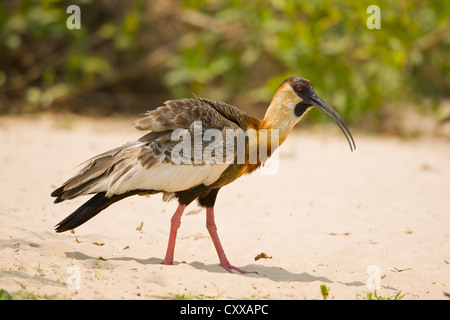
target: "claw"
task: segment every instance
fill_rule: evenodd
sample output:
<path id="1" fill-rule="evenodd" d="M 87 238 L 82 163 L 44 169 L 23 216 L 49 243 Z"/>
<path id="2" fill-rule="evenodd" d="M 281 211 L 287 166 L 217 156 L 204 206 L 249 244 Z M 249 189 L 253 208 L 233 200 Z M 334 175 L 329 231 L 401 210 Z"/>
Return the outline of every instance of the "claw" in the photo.
<path id="1" fill-rule="evenodd" d="M 254 273 L 258 274 L 257 272 L 253 271 L 246 271 L 232 265 L 228 262 L 229 263 L 221 263 L 220 266 L 224 268 L 224 269 L 230 273 L 233 273 L 232 270 L 235 270 L 242 274 Z"/>

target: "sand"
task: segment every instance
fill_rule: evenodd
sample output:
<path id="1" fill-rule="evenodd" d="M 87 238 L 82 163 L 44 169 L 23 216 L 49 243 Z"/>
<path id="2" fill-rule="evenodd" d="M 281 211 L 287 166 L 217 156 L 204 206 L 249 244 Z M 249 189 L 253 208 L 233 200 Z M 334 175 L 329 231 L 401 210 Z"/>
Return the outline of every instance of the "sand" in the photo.
<path id="1" fill-rule="evenodd" d="M 54 205 L 50 193 L 75 172 L 78 164 L 99 153 L 142 136 L 130 124 L 133 119 L 113 120 L 93 120 L 68 116 L 42 116 L 30 118 L 0 117 L 0 287 L 17 298 L 92 299 L 171 299 L 184 297 L 212 299 L 322 299 L 320 285 L 329 287 L 329 299 L 365 299 L 366 293 L 378 288 L 379 297 L 392 297 L 400 291 L 404 299 L 447 299 L 445 293 L 450 291 L 450 144 L 448 140 L 425 138 L 406 140 L 393 137 L 377 137 L 354 133 L 358 149 L 352 153 L 338 128 L 334 125 L 313 133 L 300 125 L 280 148 L 278 172 L 271 175 L 254 174 L 240 179 L 220 191 L 216 205 L 216 221 L 223 246 L 231 263 L 256 274 L 229 274 L 218 265 L 218 258 L 205 226 L 205 213 L 192 203 L 184 213 L 178 235 L 173 266 L 159 265 L 165 254 L 171 216 L 177 206 L 176 202 L 164 203 L 159 195 L 148 197 L 130 197 L 112 206 L 71 233 L 54 233 L 54 226 L 89 198 L 84 197 Z M 255 260 L 261 253 L 266 257 Z"/>

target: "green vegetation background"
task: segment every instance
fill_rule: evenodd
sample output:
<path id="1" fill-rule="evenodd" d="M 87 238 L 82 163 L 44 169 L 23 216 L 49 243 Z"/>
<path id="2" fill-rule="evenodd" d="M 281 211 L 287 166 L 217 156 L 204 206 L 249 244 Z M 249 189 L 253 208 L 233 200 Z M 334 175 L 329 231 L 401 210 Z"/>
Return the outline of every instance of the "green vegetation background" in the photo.
<path id="1" fill-rule="evenodd" d="M 0 2 L 0 114 L 11 113 L 25 114 L 46 111 L 66 111 L 92 115 L 135 114 L 159 106 L 164 100 L 198 95 L 228 102 L 261 117 L 277 87 L 285 78 L 296 75 L 306 77 L 313 83 L 318 94 L 341 114 L 347 122 L 356 126 L 376 128 L 388 111 L 415 104 L 421 112 L 436 113 L 441 102 L 450 96 L 450 1 L 384 1 L 208 0 L 98 1 L 12 0 Z M 81 29 L 67 29 L 66 22 L 70 15 L 66 10 L 70 4 L 77 4 L 81 10 Z M 366 12 L 368 5 L 377 4 L 381 10 L 381 29 L 368 30 L 366 23 L 371 14 Z M 319 113 L 313 113 L 311 119 L 315 121 L 323 118 Z"/>

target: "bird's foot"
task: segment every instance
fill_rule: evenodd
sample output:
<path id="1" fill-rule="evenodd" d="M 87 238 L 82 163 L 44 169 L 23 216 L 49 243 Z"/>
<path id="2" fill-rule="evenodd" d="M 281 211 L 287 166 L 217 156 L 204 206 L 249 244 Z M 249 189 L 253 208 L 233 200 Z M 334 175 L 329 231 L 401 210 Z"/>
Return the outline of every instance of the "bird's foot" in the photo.
<path id="1" fill-rule="evenodd" d="M 257 274 L 257 272 L 249 272 L 241 269 L 232 265 L 228 262 L 226 263 L 221 263 L 220 266 L 224 268 L 224 269 L 230 273 L 233 273 L 232 270 L 235 270 L 242 274 L 255 273 Z"/>

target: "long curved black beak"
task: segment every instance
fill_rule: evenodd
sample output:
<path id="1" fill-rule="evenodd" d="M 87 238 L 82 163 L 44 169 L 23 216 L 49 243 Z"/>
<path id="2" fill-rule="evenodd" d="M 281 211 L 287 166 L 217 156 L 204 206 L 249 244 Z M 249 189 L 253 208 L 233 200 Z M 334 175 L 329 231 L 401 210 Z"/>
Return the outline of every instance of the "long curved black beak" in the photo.
<path id="1" fill-rule="evenodd" d="M 311 100 L 309 102 L 313 105 L 317 107 L 333 119 L 338 125 L 344 134 L 350 146 L 351 151 L 355 151 L 356 147 L 354 140 L 347 126 L 343 120 L 336 111 L 332 108 L 326 103 L 314 92 L 312 92 L 312 94 L 307 97 Z"/>

